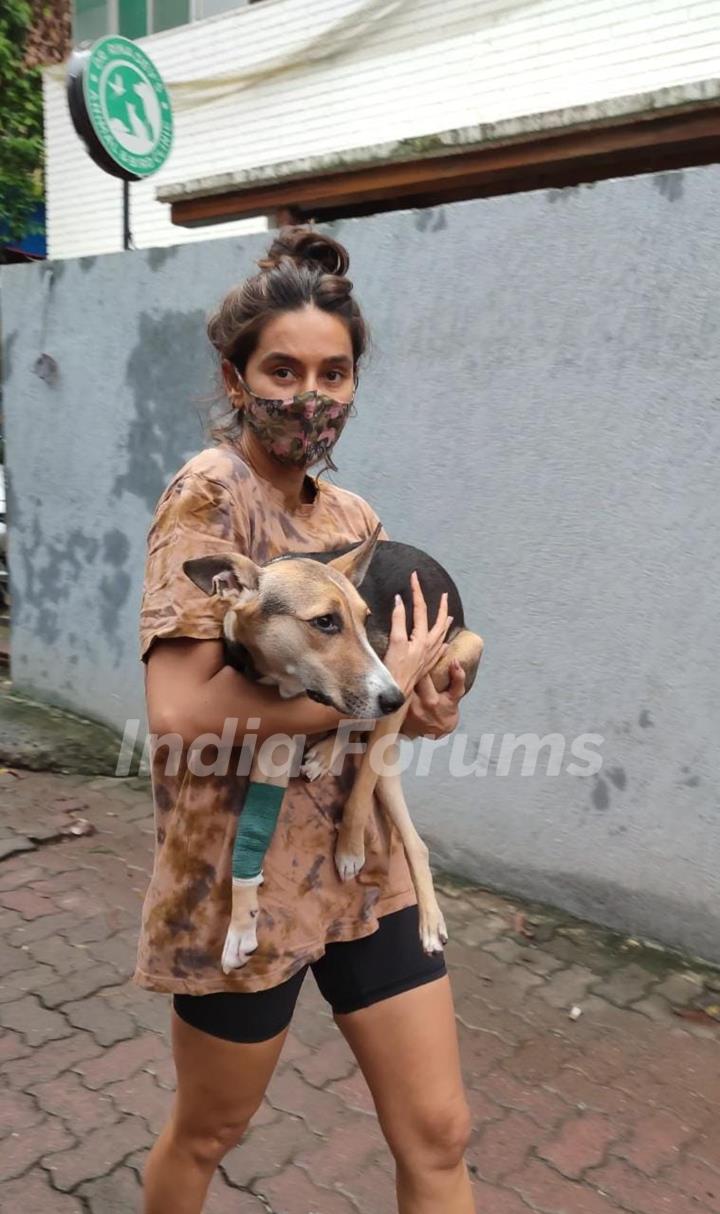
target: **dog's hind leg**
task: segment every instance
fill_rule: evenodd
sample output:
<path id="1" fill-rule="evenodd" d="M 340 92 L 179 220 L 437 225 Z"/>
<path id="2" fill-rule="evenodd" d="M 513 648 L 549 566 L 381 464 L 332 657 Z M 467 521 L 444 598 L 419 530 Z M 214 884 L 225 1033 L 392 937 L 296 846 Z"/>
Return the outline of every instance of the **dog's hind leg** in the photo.
<path id="1" fill-rule="evenodd" d="M 386 750 L 402 731 L 402 726 L 409 707 L 409 697 L 398 710 L 389 716 L 378 719 L 370 735 L 342 815 L 335 852 L 336 867 L 342 880 L 349 880 L 360 872 L 364 863 L 364 835 L 374 791 L 385 761 Z M 429 673 L 437 691 L 444 691 L 449 682 L 449 665 L 453 658 L 459 660 L 466 673 L 466 693 L 472 685 L 485 646 L 481 637 L 463 628 L 453 635 L 447 650 Z"/>
<path id="2" fill-rule="evenodd" d="M 412 821 L 404 795 L 400 774 L 379 776 L 376 789 L 382 807 L 398 831 L 403 844 L 418 901 L 420 939 L 424 950 L 428 954 L 441 951 L 448 938 L 445 921 L 438 903 L 429 862 L 429 852 Z M 399 751 L 396 745 L 388 749 L 387 760 L 391 763 L 395 763 Z"/>

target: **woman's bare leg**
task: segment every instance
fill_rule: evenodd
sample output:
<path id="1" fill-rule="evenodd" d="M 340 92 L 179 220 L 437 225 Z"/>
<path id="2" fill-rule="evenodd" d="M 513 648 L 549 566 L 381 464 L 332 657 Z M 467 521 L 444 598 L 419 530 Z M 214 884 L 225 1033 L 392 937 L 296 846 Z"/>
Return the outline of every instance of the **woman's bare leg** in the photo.
<path id="1" fill-rule="evenodd" d="M 359 1063 L 372 1094 L 384 1135 L 396 1161 L 396 1179 L 399 1214 L 474 1214 L 475 1208 L 464 1156 L 470 1135 L 471 1119 L 463 1087 L 453 1003 L 449 978 L 444 976 L 426 984 L 335 1019 Z"/>
<path id="2" fill-rule="evenodd" d="M 217 1038 L 186 1023 L 172 1010 L 172 1046 L 177 1075 L 177 1089 L 170 1119 L 157 1139 L 148 1157 L 144 1172 L 144 1214 L 200 1214 L 213 1173 L 226 1153 L 240 1141 L 261 1102 L 280 1055 L 287 1030 L 265 1042 L 240 1044 Z"/>

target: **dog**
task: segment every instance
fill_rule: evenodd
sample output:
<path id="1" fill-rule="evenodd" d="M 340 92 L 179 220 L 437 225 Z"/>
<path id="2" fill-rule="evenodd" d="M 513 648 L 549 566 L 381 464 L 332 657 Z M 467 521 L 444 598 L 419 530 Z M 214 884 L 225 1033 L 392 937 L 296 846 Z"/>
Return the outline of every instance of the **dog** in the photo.
<path id="1" fill-rule="evenodd" d="M 245 555 L 210 555 L 185 561 L 182 569 L 201 590 L 228 603 L 222 623 L 227 661 L 247 678 L 276 686 L 283 699 L 303 694 L 316 701 L 333 707 L 349 719 L 374 720 L 339 826 L 334 860 L 341 880 L 351 880 L 363 868 L 365 831 L 375 789 L 381 806 L 401 837 L 418 900 L 420 935 L 426 953 L 439 951 L 449 938 L 434 890 L 428 852 L 410 818 L 399 775 L 377 774 L 372 758 L 373 747 L 383 738 L 383 760 L 392 766 L 408 702 L 382 660 L 387 650 L 396 593 L 403 598 L 408 636 L 414 626 L 410 574 L 416 570 L 431 622 L 435 620 L 443 592 L 448 594 L 448 614 L 454 618 L 446 636 L 449 645 L 429 674 L 439 693 L 448 687 L 450 662 L 458 659 L 465 672 L 465 695 L 472 688 L 484 647 L 483 639 L 465 626 L 462 600 L 452 577 L 434 558 L 417 547 L 392 540 L 378 540 L 381 522 L 368 538 L 329 552 L 287 553 L 259 566 Z M 231 918 L 221 964 L 226 973 L 243 966 L 257 946 L 258 884 L 262 883 L 262 873 L 246 881 L 233 881 Z M 330 769 L 336 736 L 334 730 L 305 749 L 300 773 L 313 780 Z M 256 754 L 250 771 L 250 782 L 286 788 L 289 772 L 283 777 L 267 774 Z"/>

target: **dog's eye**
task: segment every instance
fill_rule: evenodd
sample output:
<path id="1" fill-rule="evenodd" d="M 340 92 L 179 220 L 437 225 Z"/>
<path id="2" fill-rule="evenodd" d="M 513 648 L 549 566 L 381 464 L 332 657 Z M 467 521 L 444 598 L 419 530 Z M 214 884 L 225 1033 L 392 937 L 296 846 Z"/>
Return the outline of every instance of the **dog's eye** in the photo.
<path id="1" fill-rule="evenodd" d="M 340 623 L 338 616 L 334 613 L 330 613 L 313 618 L 311 622 L 315 627 L 324 632 L 330 632 L 339 631 Z"/>

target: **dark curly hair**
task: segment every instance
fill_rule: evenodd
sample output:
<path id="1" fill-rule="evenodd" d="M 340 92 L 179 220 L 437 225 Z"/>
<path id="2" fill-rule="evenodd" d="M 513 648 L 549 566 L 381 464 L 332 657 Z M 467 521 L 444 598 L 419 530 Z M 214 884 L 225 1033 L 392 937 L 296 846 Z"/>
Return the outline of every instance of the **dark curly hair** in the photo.
<path id="1" fill-rule="evenodd" d="M 346 277 L 350 259 L 345 248 L 332 238 L 302 227 L 282 228 L 265 255 L 258 261 L 259 271 L 229 291 L 215 312 L 210 316 L 207 327 L 208 336 L 221 361 L 228 360 L 244 375 L 247 362 L 255 349 L 264 325 L 276 315 L 301 309 L 309 305 L 336 315 L 345 323 L 351 340 L 355 370 L 368 344 L 368 331 L 360 309 L 352 294 L 353 283 Z M 243 428 L 242 414 L 235 407 L 210 421 L 209 436 L 216 441 L 235 441 Z M 321 471 L 337 469 L 328 453 Z"/>

